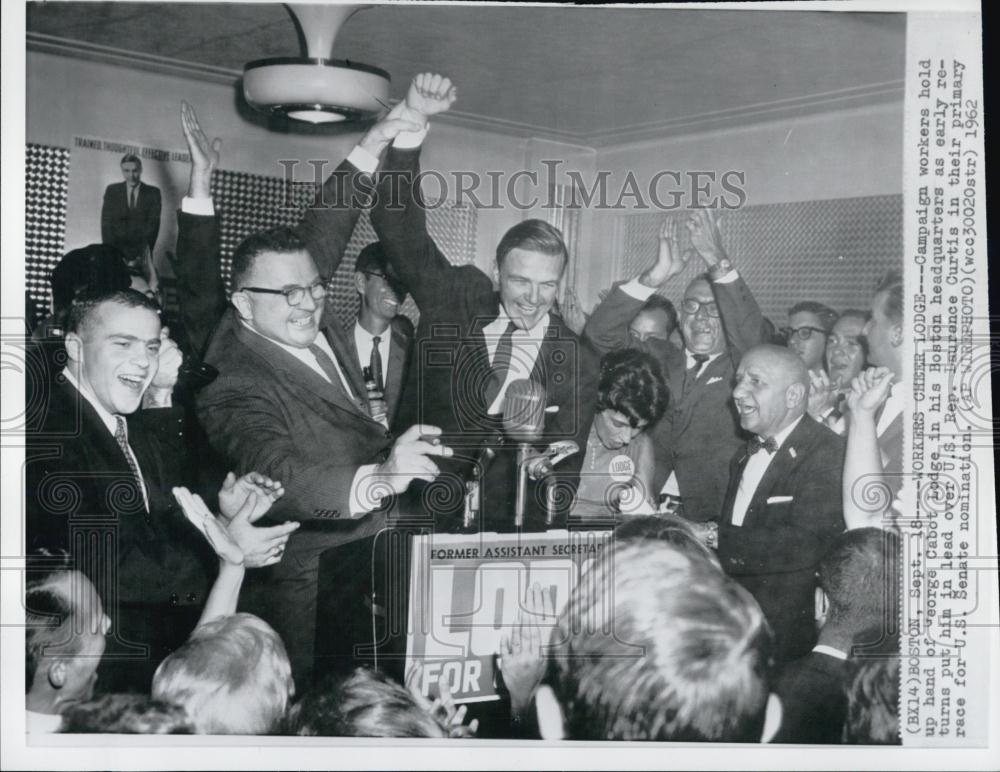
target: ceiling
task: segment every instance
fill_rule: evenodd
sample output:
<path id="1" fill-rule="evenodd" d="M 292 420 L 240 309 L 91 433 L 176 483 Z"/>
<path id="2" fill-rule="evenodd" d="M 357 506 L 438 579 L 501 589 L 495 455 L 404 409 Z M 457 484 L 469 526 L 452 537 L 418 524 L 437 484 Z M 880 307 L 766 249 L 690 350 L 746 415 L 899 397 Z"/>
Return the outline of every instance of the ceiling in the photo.
<path id="1" fill-rule="evenodd" d="M 484 125 L 495 130 L 597 146 L 903 98 L 905 14 L 877 13 L 726 11 L 636 8 L 384 5 L 358 12 L 345 23 L 334 47 L 334 56 L 380 66 L 392 75 L 392 97 L 401 98 L 412 75 L 427 70 L 449 74 L 460 89 L 454 122 Z M 28 47 L 76 46 L 93 56 L 105 49 L 127 50 L 150 63 L 153 58 L 221 69 L 222 76 L 238 75 L 247 60 L 299 54 L 299 39 L 289 13 L 279 4 L 75 2 L 28 3 Z"/>

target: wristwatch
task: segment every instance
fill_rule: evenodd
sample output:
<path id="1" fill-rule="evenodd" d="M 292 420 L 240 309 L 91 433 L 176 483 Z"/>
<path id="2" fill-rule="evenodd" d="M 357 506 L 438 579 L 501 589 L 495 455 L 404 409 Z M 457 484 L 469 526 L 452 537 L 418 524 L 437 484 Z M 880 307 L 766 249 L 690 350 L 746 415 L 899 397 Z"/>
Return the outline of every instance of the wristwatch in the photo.
<path id="1" fill-rule="evenodd" d="M 713 281 L 717 280 L 728 273 L 733 269 L 733 264 L 729 259 L 724 257 L 708 270 L 710 277 Z"/>
<path id="2" fill-rule="evenodd" d="M 718 532 L 719 526 L 717 522 L 711 521 L 705 524 L 708 529 L 706 535 L 705 542 L 708 547 L 714 550 L 718 550 Z"/>

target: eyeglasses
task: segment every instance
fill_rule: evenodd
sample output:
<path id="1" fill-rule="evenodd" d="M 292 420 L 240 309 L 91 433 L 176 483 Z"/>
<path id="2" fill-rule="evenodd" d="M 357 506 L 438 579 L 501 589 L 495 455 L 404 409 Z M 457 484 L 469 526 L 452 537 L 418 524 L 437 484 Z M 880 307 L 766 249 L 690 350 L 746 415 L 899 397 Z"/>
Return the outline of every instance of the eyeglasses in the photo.
<path id="1" fill-rule="evenodd" d="M 681 303 L 681 307 L 683 312 L 688 315 L 696 315 L 702 307 L 708 315 L 713 318 L 719 318 L 720 315 L 717 303 L 713 301 L 703 302 L 693 298 L 684 298 Z"/>
<path id="2" fill-rule="evenodd" d="M 300 305 L 304 299 L 307 292 L 314 300 L 319 300 L 325 297 L 328 293 L 326 284 L 326 280 L 322 278 L 315 283 L 307 287 L 294 287 L 287 289 L 277 289 L 254 287 L 242 287 L 239 291 L 265 294 L 280 295 L 284 296 L 288 305 L 294 307 Z"/>
<path id="3" fill-rule="evenodd" d="M 810 339 L 814 332 L 819 333 L 825 336 L 828 332 L 824 329 L 810 326 L 803 326 L 798 328 L 784 327 L 782 331 L 786 337 L 790 340 L 795 337 L 802 341 L 806 341 Z"/>

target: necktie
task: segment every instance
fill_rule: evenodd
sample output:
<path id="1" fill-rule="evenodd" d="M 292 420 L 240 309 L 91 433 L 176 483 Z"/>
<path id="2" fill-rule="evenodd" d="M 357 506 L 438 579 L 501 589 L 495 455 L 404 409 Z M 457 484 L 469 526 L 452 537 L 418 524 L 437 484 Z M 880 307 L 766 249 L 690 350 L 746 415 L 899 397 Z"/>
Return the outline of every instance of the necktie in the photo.
<path id="1" fill-rule="evenodd" d="M 499 394 L 506 380 L 512 357 L 513 346 L 512 337 L 517 328 L 511 320 L 499 340 L 490 370 L 490 374 L 486 388 L 486 400 L 485 405 L 488 410 Z"/>
<path id="2" fill-rule="evenodd" d="M 370 360 L 371 373 L 377 388 L 381 393 L 384 389 L 383 372 L 383 365 L 379 346 L 381 341 L 380 336 L 374 336 Z"/>
<path id="3" fill-rule="evenodd" d="M 137 192 L 137 188 L 133 187 L 130 192 L 129 208 L 134 211 L 136 204 Z"/>
<path id="4" fill-rule="evenodd" d="M 702 353 L 692 353 L 691 356 L 695 363 L 685 373 L 684 382 L 682 392 L 685 394 L 692 388 L 706 362 L 708 361 L 709 355 Z"/>
<path id="5" fill-rule="evenodd" d="M 345 390 L 344 382 L 342 379 L 339 370 L 329 355 L 315 343 L 308 345 L 308 350 L 312 353 L 320 367 L 327 376 L 335 388 L 339 388 L 343 393 Z M 347 396 L 353 400 L 353 395 L 348 391 Z"/>
<path id="6" fill-rule="evenodd" d="M 135 483 L 143 499 L 145 507 L 148 513 L 148 506 L 144 487 L 137 463 L 128 444 L 127 438 L 126 423 L 125 419 L 121 416 L 115 416 L 116 424 L 116 430 L 114 436 L 117 443 L 125 456 Z"/>
<path id="7" fill-rule="evenodd" d="M 748 457 L 756 454 L 759 450 L 763 449 L 772 455 L 776 452 L 778 447 L 775 439 L 770 437 L 763 439 L 755 435 L 747 442 L 747 453 Z"/>

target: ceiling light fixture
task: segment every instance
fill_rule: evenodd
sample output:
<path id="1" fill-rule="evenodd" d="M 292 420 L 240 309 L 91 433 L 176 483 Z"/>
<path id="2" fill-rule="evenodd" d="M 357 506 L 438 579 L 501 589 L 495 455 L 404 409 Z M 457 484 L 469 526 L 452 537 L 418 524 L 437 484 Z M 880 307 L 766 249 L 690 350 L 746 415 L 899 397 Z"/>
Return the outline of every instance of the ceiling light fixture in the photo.
<path id="1" fill-rule="evenodd" d="M 390 75 L 382 69 L 363 64 L 330 58 L 336 36 L 345 21 L 364 6 L 343 5 L 285 4 L 295 20 L 306 43 L 307 56 L 273 58 L 251 61 L 245 65 L 243 79 L 244 98 L 254 108 L 269 115 L 284 115 L 292 119 L 317 124 L 361 120 L 372 117 L 388 105 Z"/>

